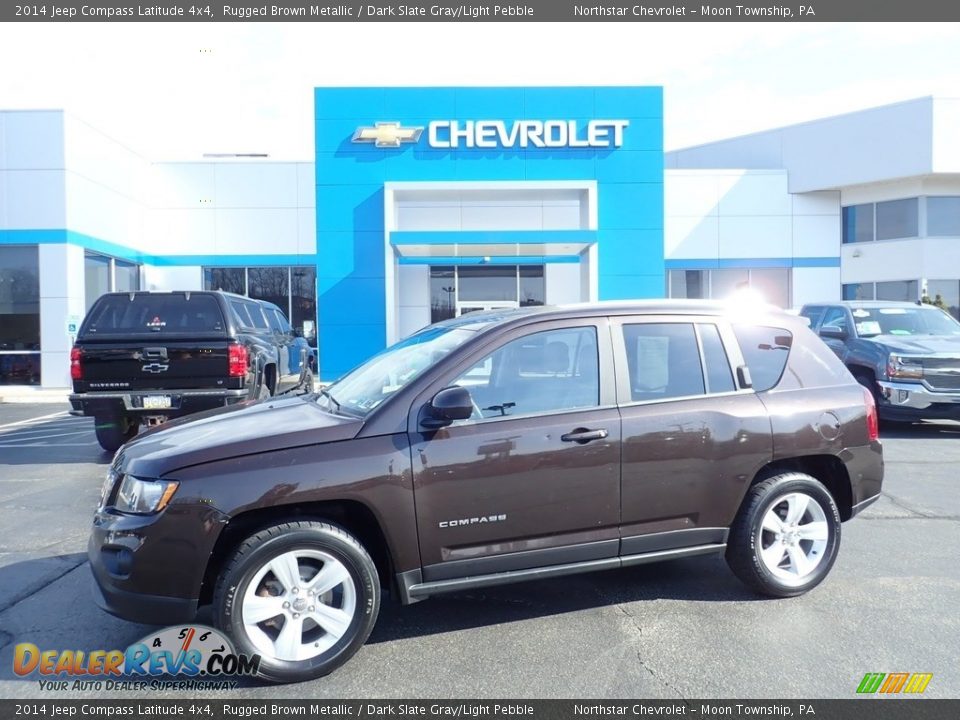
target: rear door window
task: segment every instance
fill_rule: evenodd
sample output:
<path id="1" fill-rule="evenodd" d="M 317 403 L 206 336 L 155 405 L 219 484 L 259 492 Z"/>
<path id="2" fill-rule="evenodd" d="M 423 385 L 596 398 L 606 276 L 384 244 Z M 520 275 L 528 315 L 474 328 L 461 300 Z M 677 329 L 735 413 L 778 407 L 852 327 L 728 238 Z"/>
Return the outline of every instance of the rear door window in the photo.
<path id="1" fill-rule="evenodd" d="M 699 350 L 693 324 L 687 323 L 624 324 L 623 334 L 626 350 L 632 400 L 637 402 L 703 395 L 706 391 Z"/>
<path id="2" fill-rule="evenodd" d="M 752 325 L 734 325 L 735 334 L 750 373 L 754 390 L 760 392 L 771 389 L 778 384 L 783 374 L 792 345 L 793 336 L 789 330 L 782 328 Z"/>
<path id="3" fill-rule="evenodd" d="M 282 334 L 284 331 L 282 324 L 279 318 L 279 313 L 273 308 L 264 306 L 263 311 L 269 324 L 270 329 L 275 333 Z"/>
<path id="4" fill-rule="evenodd" d="M 210 334 L 221 336 L 226 334 L 226 325 L 218 302 L 213 296 L 205 294 L 184 293 L 168 294 L 105 295 L 95 303 L 82 328 L 82 334 L 87 336 L 142 335 L 153 336 Z"/>
<path id="5" fill-rule="evenodd" d="M 269 326 L 265 317 L 263 310 L 259 304 L 252 302 L 245 303 L 248 314 L 255 328 L 262 330 L 268 330 Z"/>
<path id="6" fill-rule="evenodd" d="M 231 300 L 230 305 L 231 309 L 235 316 L 240 326 L 248 329 L 253 327 L 253 322 L 248 312 L 246 303 L 239 300 Z"/>
<path id="7" fill-rule="evenodd" d="M 292 328 L 281 310 L 274 309 L 272 312 L 278 325 L 279 329 L 278 331 L 282 333 L 288 334 L 292 332 Z"/>

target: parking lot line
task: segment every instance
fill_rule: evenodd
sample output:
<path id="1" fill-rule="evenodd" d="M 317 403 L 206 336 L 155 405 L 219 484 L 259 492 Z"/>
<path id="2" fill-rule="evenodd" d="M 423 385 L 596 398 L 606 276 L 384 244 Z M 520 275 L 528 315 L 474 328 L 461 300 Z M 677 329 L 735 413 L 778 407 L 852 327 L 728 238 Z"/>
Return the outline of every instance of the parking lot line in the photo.
<path id="1" fill-rule="evenodd" d="M 68 415 L 67 411 L 61 411 L 59 412 L 37 417 L 0 425 L 0 430 L 11 427 L 26 425 L 39 422 L 48 419 L 58 417 L 63 417 Z"/>
<path id="2" fill-rule="evenodd" d="M 90 447 L 92 443 L 57 443 L 55 446 L 45 442 L 23 443 L 18 443 L 0 444 L 0 448 L 20 448 L 41 447 L 45 448 L 58 447 Z"/>
<path id="3" fill-rule="evenodd" d="M 92 424 L 87 428 L 76 424 L 68 425 L 45 425 L 27 426 L 0 431 L 0 438 L 15 437 L 22 437 L 39 434 L 54 435 L 75 432 L 82 432 L 95 429 Z"/>
<path id="4" fill-rule="evenodd" d="M 85 430 L 77 432 L 61 434 L 24 437 L 18 435 L 4 436 L 0 436 L 0 447 L 14 447 L 27 446 L 27 443 L 32 443 L 43 442 L 48 445 L 55 446 L 59 446 L 67 443 L 53 442 L 52 441 L 79 435 L 86 435 L 90 432 Z"/>

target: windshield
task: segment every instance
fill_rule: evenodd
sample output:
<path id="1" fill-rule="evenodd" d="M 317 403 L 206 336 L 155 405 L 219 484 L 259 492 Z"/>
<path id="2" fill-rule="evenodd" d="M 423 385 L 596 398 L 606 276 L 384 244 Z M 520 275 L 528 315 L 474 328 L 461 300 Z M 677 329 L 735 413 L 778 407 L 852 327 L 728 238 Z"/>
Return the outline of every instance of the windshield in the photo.
<path id="1" fill-rule="evenodd" d="M 938 309 L 918 307 L 914 308 L 897 307 L 881 308 L 854 308 L 852 311 L 857 333 L 861 337 L 871 337 L 879 335 L 898 335 L 902 336 L 919 335 L 960 335 L 960 324 L 953 317 Z"/>
<path id="2" fill-rule="evenodd" d="M 363 417 L 379 406 L 382 402 L 412 381 L 468 339 L 476 335 L 474 331 L 461 328 L 431 327 L 392 346 L 369 360 L 327 388 L 325 393 L 319 396 L 319 402 L 327 403 L 329 409 Z"/>

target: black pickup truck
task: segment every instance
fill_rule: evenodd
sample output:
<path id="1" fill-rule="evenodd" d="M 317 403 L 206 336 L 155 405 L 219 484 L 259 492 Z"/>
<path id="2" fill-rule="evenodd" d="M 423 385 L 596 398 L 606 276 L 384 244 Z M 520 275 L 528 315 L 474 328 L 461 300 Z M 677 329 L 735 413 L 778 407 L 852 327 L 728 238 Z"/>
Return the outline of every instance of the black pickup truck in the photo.
<path id="1" fill-rule="evenodd" d="M 112 453 L 138 432 L 139 426 L 244 401 L 268 397 L 298 388 L 313 389 L 312 363 L 306 342 L 291 329 L 281 311 L 272 304 L 218 291 L 109 293 L 100 297 L 87 314 L 71 352 L 72 414 L 94 416 L 98 443 Z"/>

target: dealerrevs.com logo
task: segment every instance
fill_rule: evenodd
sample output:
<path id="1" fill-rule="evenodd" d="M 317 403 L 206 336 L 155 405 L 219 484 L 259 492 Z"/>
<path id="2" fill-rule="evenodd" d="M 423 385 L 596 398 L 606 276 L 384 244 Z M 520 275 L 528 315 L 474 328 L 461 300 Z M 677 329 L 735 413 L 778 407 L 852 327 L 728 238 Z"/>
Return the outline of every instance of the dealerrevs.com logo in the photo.
<path id="1" fill-rule="evenodd" d="M 14 648 L 13 671 L 19 677 L 39 675 L 41 690 L 121 690 L 142 691 L 146 689 L 232 689 L 238 682 L 227 678 L 257 674 L 262 656 L 237 654 L 230 640 L 214 628 L 201 625 L 169 627 L 145 637 L 122 650 L 75 650 L 41 649 L 33 643 L 19 643 Z M 159 680 L 171 676 L 178 679 Z"/>
<path id="2" fill-rule="evenodd" d="M 873 694 L 877 693 L 884 694 L 923 694 L 934 675 L 930 673 L 918 673 L 896 672 L 894 673 L 866 673 L 856 690 L 857 694 Z"/>

